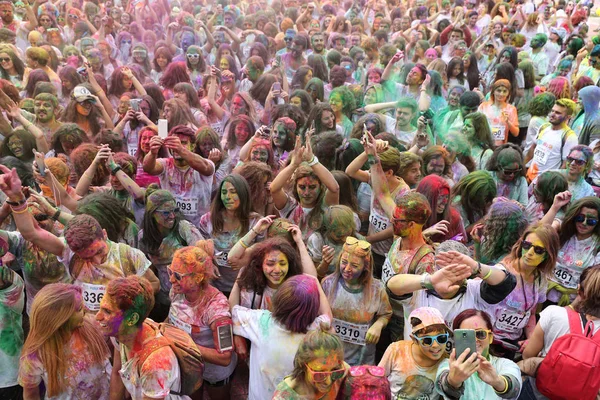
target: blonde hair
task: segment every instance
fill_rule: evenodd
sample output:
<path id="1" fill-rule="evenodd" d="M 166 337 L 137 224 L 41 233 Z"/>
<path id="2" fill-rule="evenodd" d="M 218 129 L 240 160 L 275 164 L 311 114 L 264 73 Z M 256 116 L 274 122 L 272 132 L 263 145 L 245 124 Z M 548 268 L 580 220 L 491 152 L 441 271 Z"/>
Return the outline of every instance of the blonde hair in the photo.
<path id="1" fill-rule="evenodd" d="M 79 334 L 85 344 L 85 348 L 91 355 L 94 362 L 100 364 L 109 358 L 109 350 L 103 337 L 93 322 L 84 319 L 83 325 L 75 327 L 70 324 L 70 319 L 82 306 L 82 297 L 81 288 L 74 285 L 60 283 L 48 284 L 39 291 L 33 302 L 30 317 L 30 331 L 24 345 L 21 358 L 22 362 L 29 357 L 36 356 L 41 362 L 47 374 L 46 388 L 48 397 L 56 397 L 66 391 L 64 378 L 66 370 L 66 362 L 69 358 L 70 349 L 68 345 L 72 334 Z"/>

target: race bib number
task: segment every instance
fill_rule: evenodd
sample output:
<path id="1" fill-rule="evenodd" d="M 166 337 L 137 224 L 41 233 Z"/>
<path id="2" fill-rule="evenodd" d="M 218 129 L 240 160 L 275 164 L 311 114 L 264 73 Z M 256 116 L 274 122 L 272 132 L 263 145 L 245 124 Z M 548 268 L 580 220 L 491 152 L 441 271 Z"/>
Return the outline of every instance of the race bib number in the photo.
<path id="1" fill-rule="evenodd" d="M 499 317 L 496 322 L 496 328 L 503 331 L 508 332 L 518 332 L 524 328 L 528 322 L 530 317 L 530 311 L 525 312 L 519 311 L 512 309 L 508 309 L 503 311 Z"/>
<path id="2" fill-rule="evenodd" d="M 576 289 L 578 284 L 581 273 L 562 267 L 557 266 L 554 271 L 554 275 L 557 281 L 561 285 L 566 288 L 572 289 Z"/>
<path id="3" fill-rule="evenodd" d="M 228 253 L 226 252 L 217 252 L 219 253 L 215 254 L 215 261 L 218 266 L 230 268 L 229 264 L 228 263 Z"/>
<path id="4" fill-rule="evenodd" d="M 505 141 L 506 139 L 506 127 L 504 126 L 492 126 L 492 133 L 494 141 Z"/>
<path id="5" fill-rule="evenodd" d="M 83 296 L 84 304 L 87 309 L 91 311 L 100 311 L 100 303 L 106 290 L 106 286 L 93 284 L 83 283 L 82 286 L 83 292 Z"/>
<path id="6" fill-rule="evenodd" d="M 366 334 L 368 330 L 369 326 L 368 324 L 355 324 L 333 318 L 333 325 L 336 333 L 341 340 L 348 343 L 356 344 L 364 346 L 365 344 Z"/>
<path id="7" fill-rule="evenodd" d="M 137 144 L 127 143 L 128 150 L 128 154 L 133 157 L 135 157 L 137 152 Z"/>
<path id="8" fill-rule="evenodd" d="M 386 257 L 386 259 L 382 268 L 382 280 L 385 285 L 389 279 L 395 275 L 395 273 L 392 266 L 390 260 L 389 262 L 389 258 Z"/>
<path id="9" fill-rule="evenodd" d="M 186 197 L 186 198 L 176 198 L 177 205 L 182 214 L 186 216 L 196 216 L 198 209 L 198 198 L 191 198 Z"/>
<path id="10" fill-rule="evenodd" d="M 373 210 L 372 211 L 369 218 L 370 225 L 371 224 L 372 225 L 375 231 L 376 232 L 380 232 L 386 229 L 389 225 L 389 220 L 387 220 L 387 218 L 382 217 Z"/>
<path id="11" fill-rule="evenodd" d="M 169 321 L 171 324 L 184 331 L 191 335 L 192 331 L 192 325 L 184 322 L 177 318 L 171 313 L 169 315 Z"/>
<path id="12" fill-rule="evenodd" d="M 545 165 L 548 160 L 551 150 L 543 145 L 537 145 L 534 151 L 534 153 L 533 158 L 535 163 L 539 165 Z"/>

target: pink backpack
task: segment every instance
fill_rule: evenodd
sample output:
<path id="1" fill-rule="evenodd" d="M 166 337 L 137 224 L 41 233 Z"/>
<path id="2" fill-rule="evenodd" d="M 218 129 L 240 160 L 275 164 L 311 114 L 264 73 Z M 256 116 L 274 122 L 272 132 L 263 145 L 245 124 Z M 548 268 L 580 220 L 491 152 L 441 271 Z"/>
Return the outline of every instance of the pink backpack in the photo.
<path id="1" fill-rule="evenodd" d="M 593 335 L 594 324 L 586 320 L 583 314 L 579 314 L 570 307 L 566 307 L 570 329 L 570 333 L 559 337 L 554 343 L 537 371 L 536 380 L 536 385 L 540 393 L 553 400 L 595 400 L 600 388 L 600 334 Z M 582 332 L 582 321 L 585 329 Z"/>

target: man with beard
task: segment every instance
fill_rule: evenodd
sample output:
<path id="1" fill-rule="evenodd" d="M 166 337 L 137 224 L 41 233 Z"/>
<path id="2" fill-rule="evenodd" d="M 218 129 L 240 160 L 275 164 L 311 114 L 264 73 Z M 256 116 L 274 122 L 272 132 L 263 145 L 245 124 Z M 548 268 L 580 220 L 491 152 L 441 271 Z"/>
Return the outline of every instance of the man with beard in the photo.
<path id="1" fill-rule="evenodd" d="M 285 69 L 286 77 L 287 75 L 288 82 L 291 82 L 295 73 L 300 66 L 305 65 L 307 61 L 304 56 L 304 52 L 307 47 L 307 40 L 305 36 L 297 35 L 293 40 L 292 45 L 289 52 L 281 56 L 282 65 Z"/>
<path id="2" fill-rule="evenodd" d="M 391 221 L 394 235 L 394 241 L 386 257 L 382 270 L 382 281 L 384 285 L 389 279 L 398 274 L 412 274 L 435 273 L 435 263 L 434 250 L 425 240 L 422 233 L 424 225 L 431 214 L 429 202 L 422 194 L 415 192 L 409 192 L 395 200 L 392 198 L 373 137 L 368 133 L 368 139 L 365 144 L 365 150 L 372 164 L 370 169 L 373 189 L 373 195 L 380 199 L 380 204 L 387 217 Z M 403 308 L 400 301 L 390 298 L 393 314 L 391 320 L 382 332 L 377 348 L 379 353 L 383 352 L 389 344 L 403 338 L 404 322 Z"/>
<path id="3" fill-rule="evenodd" d="M 321 32 L 315 32 L 311 37 L 311 44 L 312 50 L 308 50 L 307 53 L 308 55 L 313 54 L 321 55 L 325 57 L 327 53 L 326 49 L 325 48 L 325 38 L 323 33 Z"/>
<path id="4" fill-rule="evenodd" d="M 578 139 L 576 134 L 567 124 L 568 120 L 575 110 L 575 103 L 569 99 L 560 99 L 557 100 L 548 117 L 548 123 L 540 128 L 536 141 L 531 148 L 527 158 L 533 158 L 526 177 L 532 182 L 540 173 L 547 171 L 562 168 L 572 148 L 578 144 Z"/>
<path id="5" fill-rule="evenodd" d="M 17 34 L 17 47 L 23 52 L 29 45 L 27 41 L 28 33 L 36 28 L 38 24 L 36 16 L 32 8 L 26 3 L 24 5 L 25 13 L 26 11 L 27 21 L 21 22 L 14 19 L 14 12 L 13 3 L 9 1 L 0 1 L 0 28 L 6 28 Z"/>
<path id="6" fill-rule="evenodd" d="M 285 32 L 284 38 L 285 46 L 283 49 L 277 51 L 276 54 L 278 56 L 282 56 L 290 52 L 293 44 L 294 38 L 296 37 L 297 33 L 294 29 L 287 29 Z"/>
<path id="7" fill-rule="evenodd" d="M 58 99 L 54 95 L 47 93 L 40 93 L 35 97 L 34 102 L 35 121 L 38 128 L 44 132 L 47 141 L 49 144 L 55 131 L 62 126 L 61 122 L 57 121 L 56 116 L 56 112 L 59 107 Z"/>
<path id="8" fill-rule="evenodd" d="M 537 33 L 531 40 L 530 44 L 531 48 L 528 52 L 530 54 L 531 62 L 533 63 L 536 76 L 540 79 L 546 76 L 548 71 L 549 64 L 549 60 L 544 48 L 548 38 L 545 34 L 541 33 Z"/>
<path id="9" fill-rule="evenodd" d="M 175 198 L 179 208 L 188 221 L 197 226 L 202 215 L 208 212 L 210 207 L 213 178 L 215 167 L 213 162 L 199 155 L 194 152 L 195 138 L 195 131 L 183 125 L 172 127 L 167 138 L 163 139 L 158 136 L 151 137 L 150 146 L 150 151 L 143 160 L 143 168 L 145 172 L 151 175 L 159 176 L 161 188 L 170 191 Z M 163 145 L 170 151 L 172 158 L 157 159 L 159 151 Z"/>
<path id="10" fill-rule="evenodd" d="M 409 72 L 406 78 L 406 84 L 396 83 L 394 81 L 394 74 L 395 64 L 404 58 L 404 54 L 400 51 L 392 56 L 385 68 L 381 77 L 382 84 L 387 96 L 394 96 L 390 99 L 399 99 L 405 97 L 409 97 L 418 101 L 421 93 L 426 89 L 428 82 L 424 83 L 427 76 L 428 76 L 427 69 L 423 64 L 416 64 Z"/>

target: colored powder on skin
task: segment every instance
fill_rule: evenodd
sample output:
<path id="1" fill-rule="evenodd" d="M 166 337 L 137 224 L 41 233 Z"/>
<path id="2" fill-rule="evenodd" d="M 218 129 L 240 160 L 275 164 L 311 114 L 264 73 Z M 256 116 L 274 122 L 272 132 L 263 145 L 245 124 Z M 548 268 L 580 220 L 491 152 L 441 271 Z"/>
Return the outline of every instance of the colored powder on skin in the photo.
<path id="1" fill-rule="evenodd" d="M 146 200 L 146 212 L 152 212 L 159 208 L 163 204 L 170 201 L 175 201 L 173 195 L 169 192 L 165 190 L 156 190 L 149 195 Z"/>

